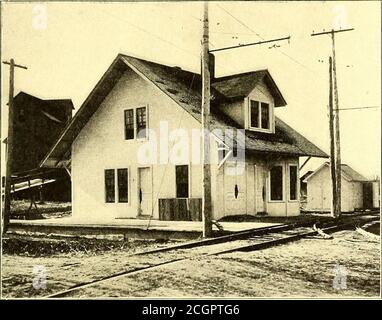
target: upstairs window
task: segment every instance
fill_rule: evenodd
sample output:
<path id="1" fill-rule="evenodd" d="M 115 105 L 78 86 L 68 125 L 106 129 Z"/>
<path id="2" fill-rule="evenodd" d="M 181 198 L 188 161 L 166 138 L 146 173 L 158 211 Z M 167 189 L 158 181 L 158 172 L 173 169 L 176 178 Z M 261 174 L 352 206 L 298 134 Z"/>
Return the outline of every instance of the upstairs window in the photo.
<path id="1" fill-rule="evenodd" d="M 267 103 L 257 101 L 253 100 L 250 100 L 250 119 L 249 123 L 251 128 L 258 129 L 270 130 L 271 129 L 270 122 L 270 105 Z"/>
<path id="2" fill-rule="evenodd" d="M 261 128 L 264 129 L 270 129 L 269 122 L 269 104 L 265 103 L 261 103 Z"/>
<path id="3" fill-rule="evenodd" d="M 134 139 L 134 111 L 133 109 L 129 109 L 124 111 L 125 125 L 125 140 Z"/>
<path id="4" fill-rule="evenodd" d="M 146 115 L 146 107 L 141 107 L 136 109 L 136 113 L 137 131 L 137 137 L 140 138 L 145 138 L 146 136 L 146 126 L 147 122 Z"/>
<path id="5" fill-rule="evenodd" d="M 254 128 L 258 128 L 259 126 L 259 113 L 260 103 L 257 101 L 255 101 L 251 100 L 250 111 L 250 126 Z"/>

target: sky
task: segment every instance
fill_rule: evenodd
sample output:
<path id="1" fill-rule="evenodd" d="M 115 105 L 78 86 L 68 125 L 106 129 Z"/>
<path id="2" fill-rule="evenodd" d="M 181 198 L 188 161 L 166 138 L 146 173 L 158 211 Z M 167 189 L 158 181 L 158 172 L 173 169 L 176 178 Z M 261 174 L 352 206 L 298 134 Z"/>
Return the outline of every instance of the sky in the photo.
<path id="1" fill-rule="evenodd" d="M 342 162 L 348 164 L 369 178 L 380 175 L 381 153 L 381 21 L 379 1 L 367 1 L 257 2 L 217 2 L 209 2 L 210 49 L 290 36 L 291 40 L 231 50 L 216 53 L 216 76 L 221 76 L 267 68 L 289 104 L 277 109 L 275 114 L 329 154 L 328 106 L 328 58 L 331 54 L 331 40 L 329 36 L 311 37 L 311 33 L 334 28 L 354 28 L 354 31 L 340 33 L 335 37 L 339 102 L 340 108 L 376 107 L 376 108 L 340 111 L 341 148 Z M 119 52 L 196 72 L 200 71 L 200 60 L 203 2 L 92 2 L 53 2 L 1 3 L 2 20 L 1 49 L 2 61 L 14 58 L 17 63 L 27 66 L 28 70 L 17 69 L 15 76 L 15 94 L 21 90 L 42 98 L 72 98 L 76 111 Z M 8 81 L 8 67 L 2 65 L 2 137 L 6 136 Z M 318 167 L 322 160 L 311 160 L 303 170 L 313 170 Z"/>

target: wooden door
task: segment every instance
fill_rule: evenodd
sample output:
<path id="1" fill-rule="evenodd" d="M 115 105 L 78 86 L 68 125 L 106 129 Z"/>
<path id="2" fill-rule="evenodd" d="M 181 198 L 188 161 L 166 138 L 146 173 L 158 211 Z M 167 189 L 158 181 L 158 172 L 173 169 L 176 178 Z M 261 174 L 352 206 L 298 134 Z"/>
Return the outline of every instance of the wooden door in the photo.
<path id="1" fill-rule="evenodd" d="M 148 168 L 138 168 L 138 215 L 147 216 L 152 216 L 152 184 L 151 169 L 147 167 Z"/>
<path id="2" fill-rule="evenodd" d="M 245 167 L 242 171 L 241 169 L 235 170 L 235 165 L 229 165 L 227 164 L 225 168 L 224 179 L 224 193 L 225 211 L 225 215 L 233 215 L 246 214 L 246 176 Z"/>
<path id="3" fill-rule="evenodd" d="M 267 172 L 264 168 L 264 167 L 256 165 L 255 168 L 255 172 L 256 194 L 256 213 L 263 213 L 267 211 L 266 200 L 267 202 Z"/>

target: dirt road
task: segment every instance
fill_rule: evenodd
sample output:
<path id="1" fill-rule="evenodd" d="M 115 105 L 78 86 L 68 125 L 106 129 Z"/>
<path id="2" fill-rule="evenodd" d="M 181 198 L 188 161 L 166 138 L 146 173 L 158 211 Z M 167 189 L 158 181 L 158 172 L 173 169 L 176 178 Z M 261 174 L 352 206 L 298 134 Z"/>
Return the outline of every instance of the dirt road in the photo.
<path id="1" fill-rule="evenodd" d="M 380 243 L 364 237 L 353 231 L 343 231 L 334 233 L 334 239 L 328 240 L 314 238 L 300 240 L 289 244 L 254 252 L 237 252 L 216 256 L 196 258 L 188 261 L 166 266 L 132 275 L 109 280 L 72 293 L 69 297 L 234 297 L 378 297 L 380 292 Z M 87 251 L 59 253 L 47 256 L 33 257 L 3 254 L 3 297 L 42 297 L 80 283 L 102 278 L 106 275 L 145 266 L 156 264 L 167 259 L 182 257 L 182 252 L 171 252 L 146 256 L 127 256 L 135 251 L 157 247 L 157 243 L 137 242 L 133 245 L 99 252 Z M 46 283 L 36 290 L 36 277 L 41 277 L 41 266 L 45 272 Z"/>

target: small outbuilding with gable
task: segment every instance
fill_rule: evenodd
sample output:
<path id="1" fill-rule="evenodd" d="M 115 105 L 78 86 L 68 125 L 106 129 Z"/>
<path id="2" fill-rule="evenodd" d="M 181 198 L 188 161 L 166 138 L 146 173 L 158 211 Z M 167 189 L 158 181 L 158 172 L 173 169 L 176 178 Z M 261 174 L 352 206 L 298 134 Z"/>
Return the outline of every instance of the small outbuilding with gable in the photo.
<path id="1" fill-rule="evenodd" d="M 371 209 L 379 206 L 379 202 L 375 198 L 375 187 L 378 185 L 365 177 L 346 164 L 341 164 L 341 211 L 346 212 L 352 212 L 358 209 Z M 306 210 L 309 211 L 330 212 L 332 204 L 332 189 L 330 169 L 330 162 L 325 162 L 313 172 L 306 176 L 303 182 L 307 184 L 307 199 Z"/>

